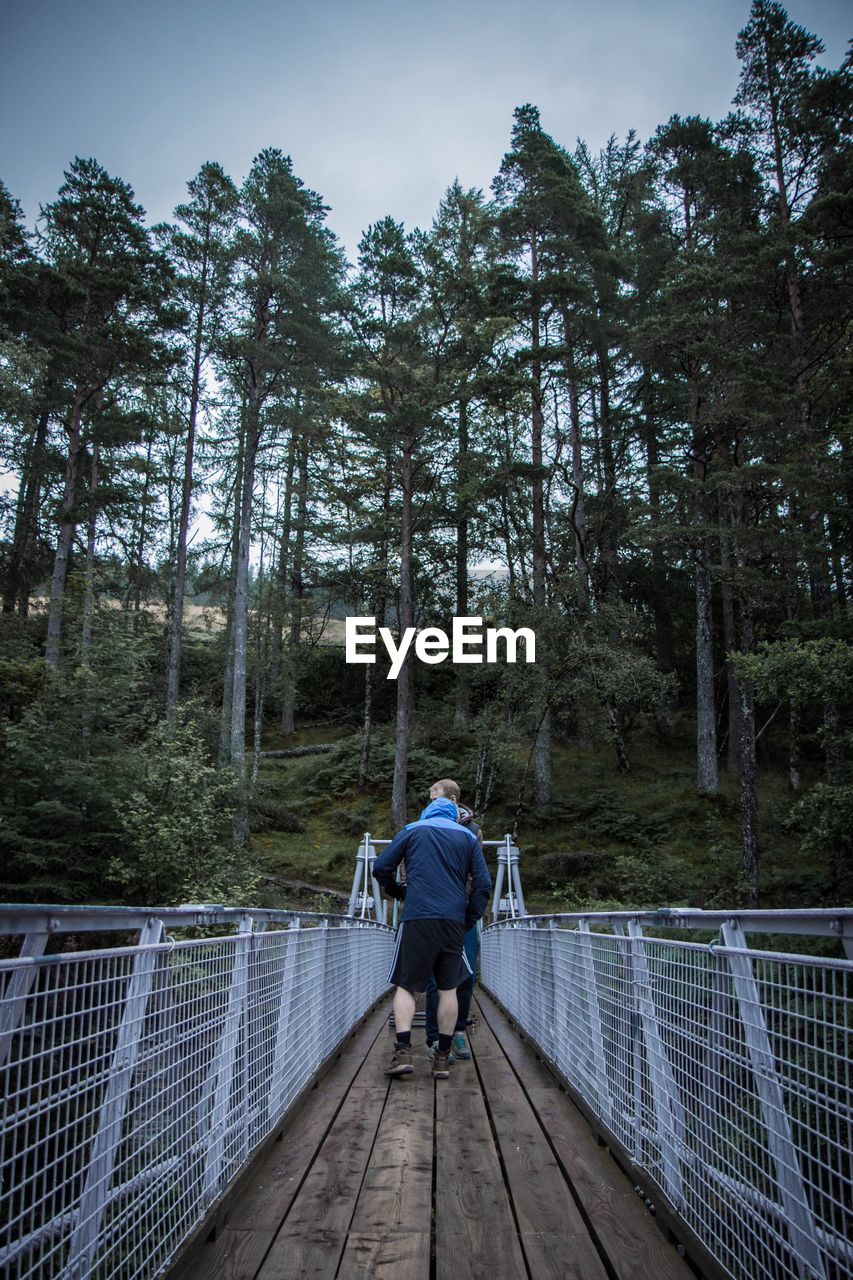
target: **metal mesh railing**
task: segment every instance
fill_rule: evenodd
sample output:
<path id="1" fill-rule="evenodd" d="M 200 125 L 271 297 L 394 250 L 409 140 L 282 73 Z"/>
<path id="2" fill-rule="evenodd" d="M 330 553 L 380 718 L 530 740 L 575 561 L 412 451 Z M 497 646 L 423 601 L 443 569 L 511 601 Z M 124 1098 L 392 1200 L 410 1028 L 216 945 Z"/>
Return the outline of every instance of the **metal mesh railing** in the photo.
<path id="1" fill-rule="evenodd" d="M 710 945 L 644 936 L 640 923 L 597 921 L 591 916 L 573 920 L 540 918 L 491 926 L 482 938 L 482 981 L 554 1064 L 639 1171 L 665 1193 L 667 1201 L 723 1269 L 738 1280 L 840 1280 L 853 1276 L 853 1093 L 853 962 L 749 949 L 737 919 L 723 925 L 722 938 Z"/>
<path id="2" fill-rule="evenodd" d="M 148 1277 L 162 1269 L 258 1145 L 271 1132 L 318 1067 L 384 990 L 394 935 L 371 922 L 327 919 L 307 928 L 305 917 L 255 933 L 250 915 L 244 915 L 235 935 L 186 941 L 163 941 L 162 921 L 153 917 L 144 925 L 139 945 L 51 956 L 31 955 L 0 962 L 0 1125 L 2 1129 L 2 1182 L 0 1186 L 0 1275 L 71 1280 Z"/>

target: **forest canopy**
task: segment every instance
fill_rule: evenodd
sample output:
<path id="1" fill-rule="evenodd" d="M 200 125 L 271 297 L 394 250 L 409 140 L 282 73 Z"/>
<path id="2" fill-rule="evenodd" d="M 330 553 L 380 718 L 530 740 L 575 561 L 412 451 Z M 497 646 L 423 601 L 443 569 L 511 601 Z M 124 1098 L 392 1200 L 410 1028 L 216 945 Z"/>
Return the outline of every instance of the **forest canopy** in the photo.
<path id="1" fill-rule="evenodd" d="M 606 895 L 623 901 L 708 900 L 719 872 L 721 804 L 736 796 L 736 868 L 726 871 L 727 902 L 836 903 L 853 885 L 851 509 L 853 54 L 836 69 L 821 66 L 822 44 L 770 0 L 756 0 L 737 40 L 740 86 L 725 120 L 672 116 L 649 139 L 612 137 L 600 152 L 553 138 L 532 103 L 515 109 L 503 160 L 488 193 L 451 182 L 429 229 L 407 229 L 390 214 L 365 230 L 352 265 L 329 227 L 334 215 L 278 148 L 262 150 L 240 182 L 211 159 L 190 180 L 170 223 L 150 226 L 132 188 L 93 159 L 73 158 L 60 190 L 29 229 L 15 196 L 0 182 L 0 720 L 0 842 L 3 897 L 36 901 L 249 900 L 262 884 L 262 832 L 358 833 L 369 819 L 397 828 L 415 815 L 430 775 L 457 774 L 482 820 L 490 811 L 540 845 L 539 884 L 560 895 L 597 850 L 579 849 L 573 831 L 616 841 Z M 344 618 L 371 616 L 397 635 L 475 615 L 487 626 L 535 631 L 536 664 L 422 666 L 409 653 L 393 683 L 384 664 L 345 665 Z M 678 772 L 689 759 L 685 822 L 706 832 L 706 871 L 683 877 L 677 847 L 650 857 L 664 836 L 654 816 L 632 811 L 620 788 L 645 757 Z M 770 815 L 804 870 L 775 889 L 761 831 Z M 303 745 L 318 722 L 324 751 L 284 768 L 263 753 Z M 582 752 L 613 761 L 610 789 L 580 782 Z M 782 813 L 762 814 L 759 767 L 787 787 Z M 560 824 L 560 854 L 541 835 Z"/>

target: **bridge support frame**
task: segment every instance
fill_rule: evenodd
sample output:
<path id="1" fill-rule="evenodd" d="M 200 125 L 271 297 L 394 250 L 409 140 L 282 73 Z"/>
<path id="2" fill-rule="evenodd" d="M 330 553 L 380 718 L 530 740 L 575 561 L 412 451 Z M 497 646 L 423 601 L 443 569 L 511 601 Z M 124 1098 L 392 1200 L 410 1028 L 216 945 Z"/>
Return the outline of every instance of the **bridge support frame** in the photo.
<path id="1" fill-rule="evenodd" d="M 747 954 L 748 946 L 741 923 L 734 919 L 722 926 L 721 931 L 735 994 L 740 1009 L 740 1019 L 768 1139 L 768 1145 L 776 1167 L 776 1179 L 792 1248 L 797 1257 L 801 1280 L 825 1280 L 826 1275 L 818 1242 L 815 1221 L 809 1204 L 792 1134 L 781 1082 L 778 1073 L 756 980 L 753 959 Z"/>
<path id="2" fill-rule="evenodd" d="M 141 932 L 138 951 L 127 984 L 125 1001 L 91 1149 L 85 1183 L 76 1214 L 76 1224 L 71 1234 L 62 1280 L 82 1280 L 90 1274 L 100 1232 L 102 1219 L 110 1199 L 110 1186 L 117 1151 L 122 1138 L 122 1130 L 157 961 L 155 946 L 161 942 L 164 930 L 163 921 L 149 916 Z"/>

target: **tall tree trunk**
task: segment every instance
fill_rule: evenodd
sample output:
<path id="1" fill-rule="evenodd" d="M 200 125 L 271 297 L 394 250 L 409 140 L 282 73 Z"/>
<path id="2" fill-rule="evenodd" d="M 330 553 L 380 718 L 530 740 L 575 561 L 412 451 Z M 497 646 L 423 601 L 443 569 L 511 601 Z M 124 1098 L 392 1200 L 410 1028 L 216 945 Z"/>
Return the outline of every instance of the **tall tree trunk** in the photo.
<path id="1" fill-rule="evenodd" d="M 179 694 L 180 668 L 189 525 L 193 492 L 194 452 L 201 384 L 202 350 L 206 303 L 206 287 L 209 262 L 206 243 L 202 267 L 201 292 L 194 337 L 192 378 L 190 396 L 188 425 L 177 539 L 175 577 L 169 627 L 166 704 L 167 713 L 172 716 L 177 705 Z"/>
<path id="2" fill-rule="evenodd" d="M 392 827 L 395 831 L 405 825 L 407 818 L 407 780 L 408 750 L 413 693 L 411 647 L 397 680 L 395 751 L 391 807 Z M 402 487 L 399 633 L 403 636 L 407 628 L 414 626 L 413 553 L 414 439 L 410 437 L 403 442 L 401 474 Z"/>
<path id="3" fill-rule="evenodd" d="M 234 604 L 241 522 L 245 447 L 245 409 L 244 405 L 239 434 L 233 501 L 234 505 L 232 531 L 231 561 L 226 611 L 225 667 L 223 685 L 223 698 L 220 724 L 219 763 L 222 768 L 231 762 L 231 738 L 234 678 Z"/>
<path id="4" fill-rule="evenodd" d="M 695 560 L 697 720 L 697 787 L 702 794 L 717 795 L 719 787 L 717 758 L 714 694 L 713 637 L 710 573 L 708 569 L 706 548 L 703 543 L 697 550 Z"/>
<path id="5" fill-rule="evenodd" d="M 467 486 L 469 478 L 468 471 L 468 404 L 464 398 L 459 402 L 458 421 L 458 449 L 456 479 L 456 616 L 467 616 L 468 606 L 468 528 L 469 524 Z M 455 727 L 460 730 L 467 730 L 470 726 L 470 679 L 467 666 L 462 665 L 457 668 L 456 686 Z"/>
<path id="6" fill-rule="evenodd" d="M 646 475 L 649 498 L 649 518 L 652 534 L 651 558 L 653 587 L 652 598 L 656 654 L 658 665 L 664 671 L 672 670 L 675 664 L 671 616 L 666 604 L 667 590 L 667 572 L 666 561 L 658 536 L 662 522 L 661 501 L 661 488 L 657 470 L 660 463 L 659 447 L 649 379 L 646 375 L 643 380 L 643 405 L 644 439 L 646 454 Z"/>
<path id="7" fill-rule="evenodd" d="M 284 684 L 281 728 L 285 736 L 293 735 L 295 727 L 295 704 L 299 670 L 300 647 L 302 638 L 304 583 L 304 554 L 307 519 L 309 443 L 307 436 L 303 436 L 298 445 L 297 522 L 291 565 L 291 588 L 290 592 L 291 614 L 289 641 L 285 658 Z"/>
<path id="8" fill-rule="evenodd" d="M 255 654 L 255 675 L 252 760 L 251 769 L 251 781 L 253 786 L 258 778 L 262 736 L 264 700 L 265 667 L 264 638 L 266 627 L 263 604 L 264 600 L 264 561 L 265 557 L 264 538 L 264 500 L 262 496 L 262 515 L 260 525 L 260 551 L 257 584 L 257 595 L 258 599 Z M 261 489 L 264 494 L 266 487 L 266 482 L 262 478 Z"/>
<path id="9" fill-rule="evenodd" d="M 848 615 L 847 598 L 847 592 L 842 553 L 840 548 L 841 532 L 837 518 L 833 513 L 828 516 L 828 523 L 830 546 L 830 556 L 836 607 L 835 612 L 838 617 L 844 618 Z"/>
<path id="10" fill-rule="evenodd" d="M 531 387 L 532 391 L 531 446 L 533 472 L 532 487 L 532 566 L 533 604 L 537 612 L 544 611 L 546 604 L 546 564 L 543 465 L 543 441 L 544 423 L 542 377 L 541 326 L 538 295 L 539 273 L 537 235 L 531 231 L 531 280 L 533 296 L 531 319 Z M 540 722 L 535 741 L 534 802 L 541 807 L 550 803 L 552 792 L 552 765 L 550 712 L 546 710 Z M 547 702 L 548 693 L 546 685 L 542 693 Z"/>
<path id="11" fill-rule="evenodd" d="M 791 789 L 797 794 L 801 789 L 800 752 L 801 728 L 800 705 L 796 699 L 791 699 L 789 706 L 789 761 L 788 770 Z"/>
<path id="12" fill-rule="evenodd" d="M 277 589 L 275 593 L 272 629 L 272 648 L 270 670 L 271 690 L 275 696 L 280 677 L 282 665 L 285 621 L 289 587 L 289 567 L 292 513 L 293 482 L 296 454 L 295 438 L 292 432 L 288 442 L 283 508 L 281 515 L 281 536 L 277 577 Z"/>
<path id="13" fill-rule="evenodd" d="M 138 631 L 139 616 L 141 611 L 143 580 L 143 567 L 148 528 L 148 520 L 149 496 L 151 476 L 151 462 L 153 447 L 153 429 L 148 436 L 146 454 L 146 461 L 142 495 L 140 503 L 140 510 L 139 533 L 136 550 L 136 577 L 134 595 L 135 627 Z"/>
<path id="14" fill-rule="evenodd" d="M 740 750 L 739 701 L 737 683 L 730 656 L 737 648 L 735 617 L 734 594 L 731 577 L 733 561 L 727 511 L 724 498 L 721 494 L 719 503 L 720 547 L 722 576 L 721 581 L 721 594 L 727 688 L 728 729 L 727 734 L 727 770 L 731 773 L 737 773 L 739 766 Z"/>
<path id="15" fill-rule="evenodd" d="M 96 526 L 97 520 L 96 499 L 99 476 L 99 444 L 95 442 L 92 448 L 92 456 L 90 470 L 89 497 L 90 507 L 87 523 L 87 546 L 84 576 L 84 593 L 81 644 L 81 662 L 87 665 L 92 642 L 92 631 L 94 607 L 94 575 L 96 540 Z"/>
<path id="16" fill-rule="evenodd" d="M 613 428 L 610 398 L 610 359 L 606 347 L 600 346 L 596 354 L 600 385 L 600 438 L 604 485 L 602 509 L 603 526 L 602 535 L 602 554 L 605 570 L 605 590 L 614 590 L 618 583 L 618 559 L 617 544 L 614 527 L 616 512 L 617 489 L 615 459 L 613 444 Z"/>
<path id="17" fill-rule="evenodd" d="M 47 434 L 50 414 L 44 409 L 39 415 L 28 446 L 22 470 L 11 550 L 4 588 L 2 609 L 4 613 L 12 613 L 17 605 L 20 616 L 27 616 L 32 582 L 32 563 L 33 549 L 38 537 L 38 531 Z"/>
<path id="18" fill-rule="evenodd" d="M 245 435 L 245 450 L 241 492 L 241 508 L 235 577 L 233 623 L 233 687 L 231 712 L 230 761 L 237 775 L 238 794 L 233 823 L 234 836 L 236 844 L 245 844 L 249 836 L 245 757 L 248 625 L 249 560 L 256 460 L 260 434 L 260 407 L 253 397 L 247 406 L 248 420 Z"/>
<path id="19" fill-rule="evenodd" d="M 371 750 L 373 725 L 374 671 L 374 664 L 365 664 L 363 714 L 362 723 L 361 746 L 357 783 L 359 791 L 365 792 L 369 775 L 370 754 Z"/>
<path id="20" fill-rule="evenodd" d="M 692 455 L 695 487 L 694 520 L 698 530 L 694 548 L 695 572 L 696 627 L 697 787 L 702 794 L 716 795 L 719 788 L 716 735 L 711 578 L 708 565 L 708 527 L 706 498 L 704 492 L 707 462 L 699 415 L 699 396 L 697 391 L 694 396 Z"/>
<path id="21" fill-rule="evenodd" d="M 233 639 L 234 658 L 230 757 L 232 765 L 242 774 L 245 760 L 245 732 L 248 624 L 249 563 L 251 536 L 251 527 L 256 460 L 259 440 L 258 405 L 251 401 L 248 407 L 249 420 L 245 435 L 245 451 L 240 489 L 241 495 L 240 517 L 236 559 L 233 622 Z"/>
<path id="22" fill-rule="evenodd" d="M 759 899 L 759 853 L 758 834 L 754 683 L 745 677 L 739 681 L 740 707 L 740 754 L 742 861 L 749 906 L 757 907 Z M 753 652 L 754 644 L 752 613 L 749 604 L 742 600 L 740 610 L 740 650 L 745 653 Z"/>
<path id="23" fill-rule="evenodd" d="M 68 447 L 63 495 L 60 508 L 60 529 L 51 583 L 45 656 L 46 665 L 56 670 L 59 666 L 63 603 L 69 556 L 76 526 L 76 519 L 74 515 L 77 479 L 81 452 L 81 430 L 83 397 L 82 390 L 78 388 L 75 392 L 68 425 Z"/>
<path id="24" fill-rule="evenodd" d="M 382 517 L 382 535 L 377 565 L 377 583 L 372 604 L 372 613 L 377 619 L 378 625 L 383 625 L 387 608 L 388 565 L 390 537 L 392 468 L 390 452 L 386 451 L 384 471 Z M 358 777 L 358 788 L 363 791 L 367 787 L 373 728 L 373 704 L 375 693 L 375 664 L 366 664 L 365 669 L 364 704 L 361 748 Z"/>
<path id="25" fill-rule="evenodd" d="M 589 606 L 590 596 L 590 576 L 587 555 L 587 531 L 585 489 L 582 454 L 580 404 L 574 355 L 570 342 L 571 331 L 568 310 L 564 306 L 561 313 L 566 352 L 565 363 L 566 380 L 569 397 L 570 442 L 572 483 L 574 491 L 571 514 L 575 543 L 575 564 L 577 572 L 582 607 L 586 610 Z"/>

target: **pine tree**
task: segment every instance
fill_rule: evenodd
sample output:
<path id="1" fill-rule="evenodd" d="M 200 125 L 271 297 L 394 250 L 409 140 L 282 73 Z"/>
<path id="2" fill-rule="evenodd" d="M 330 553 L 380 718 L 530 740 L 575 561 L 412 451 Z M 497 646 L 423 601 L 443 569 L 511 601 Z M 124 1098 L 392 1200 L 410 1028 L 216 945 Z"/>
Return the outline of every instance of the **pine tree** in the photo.
<path id="1" fill-rule="evenodd" d="M 80 472 L 86 446 L 86 433 L 111 383 L 149 369 L 165 359 L 164 344 L 156 329 L 169 322 L 164 309 L 171 283 L 164 258 L 153 250 L 143 223 L 143 211 L 126 182 L 110 177 L 96 161 L 76 159 L 68 170 L 56 201 L 45 208 L 42 241 L 50 266 L 48 306 L 55 317 L 55 327 L 49 337 L 50 353 L 69 392 L 62 417 L 67 439 L 65 478 L 59 517 L 60 528 L 52 576 L 45 660 L 53 669 L 59 666 L 63 603 L 69 555 L 78 518 Z"/>
<path id="2" fill-rule="evenodd" d="M 221 335 L 222 315 L 232 267 L 228 241 L 237 205 L 237 189 L 218 164 L 207 163 L 188 185 L 190 200 L 175 209 L 176 226 L 163 230 L 162 237 L 176 274 L 176 293 L 186 307 L 184 373 L 190 383 L 186 389 L 186 438 L 175 550 L 174 584 L 171 593 L 166 701 L 167 709 L 172 714 L 178 702 L 184 600 L 186 584 L 188 534 L 194 491 L 194 461 L 198 414 L 204 383 L 204 366 Z"/>
<path id="3" fill-rule="evenodd" d="M 334 360 L 334 330 L 330 319 L 338 304 L 337 293 L 342 260 L 330 232 L 324 226 L 326 207 L 293 173 L 290 159 L 275 149 L 260 152 L 243 186 L 240 201 L 241 218 L 234 239 L 237 267 L 235 300 L 229 342 L 222 347 L 228 375 L 241 400 L 241 463 L 237 480 L 238 512 L 233 594 L 230 759 L 241 780 L 245 781 L 245 730 L 248 621 L 249 559 L 256 466 L 263 436 L 276 420 L 275 406 L 321 384 L 326 370 Z M 245 798 L 238 808 L 235 830 L 238 840 L 246 840 Z"/>

